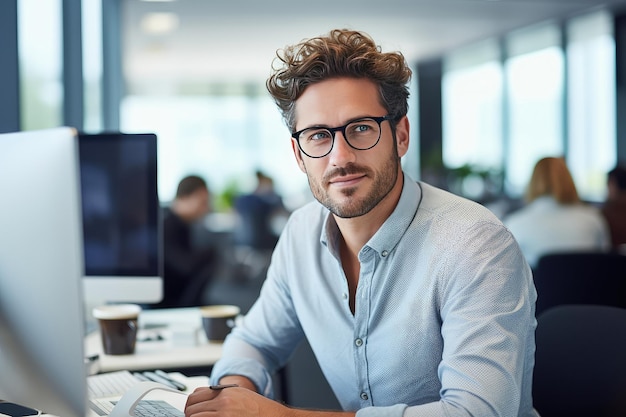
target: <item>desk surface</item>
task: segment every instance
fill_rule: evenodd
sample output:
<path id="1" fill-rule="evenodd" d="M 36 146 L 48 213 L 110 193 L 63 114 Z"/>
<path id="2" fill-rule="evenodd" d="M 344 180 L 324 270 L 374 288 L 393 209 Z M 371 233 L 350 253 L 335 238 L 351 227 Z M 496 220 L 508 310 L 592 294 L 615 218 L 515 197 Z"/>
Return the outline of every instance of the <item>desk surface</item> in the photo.
<path id="1" fill-rule="evenodd" d="M 201 326 L 201 317 L 198 308 L 145 310 L 140 314 L 138 339 L 134 355 L 107 355 L 103 353 L 102 345 L 99 330 L 89 334 L 85 340 L 85 352 L 87 356 L 98 354 L 99 358 L 96 368 L 98 372 L 108 372 L 120 370 L 136 370 L 159 369 L 170 370 L 197 367 L 210 367 L 221 357 L 222 347 L 221 343 L 208 342 Z M 154 340 L 159 336 L 164 340 Z"/>
<path id="2" fill-rule="evenodd" d="M 189 377 L 177 372 L 169 373 L 170 377 L 185 384 L 188 388 L 183 392 L 176 393 L 163 390 L 156 390 L 154 393 L 146 395 L 145 399 L 157 399 L 166 401 L 178 409 L 184 411 L 185 406 L 188 394 L 192 393 L 196 388 L 208 386 L 208 379 L 205 377 Z M 41 417 L 58 417 L 51 414 L 43 413 Z M 0 416 L 4 416 L 1 413 Z"/>

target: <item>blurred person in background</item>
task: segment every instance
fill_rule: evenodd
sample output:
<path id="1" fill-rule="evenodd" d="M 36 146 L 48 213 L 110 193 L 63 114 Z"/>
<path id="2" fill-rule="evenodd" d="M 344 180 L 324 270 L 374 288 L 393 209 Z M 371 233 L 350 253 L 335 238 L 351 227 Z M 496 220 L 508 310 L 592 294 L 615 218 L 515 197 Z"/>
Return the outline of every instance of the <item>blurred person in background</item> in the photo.
<path id="1" fill-rule="evenodd" d="M 609 250 L 609 233 L 607 225 L 598 209 L 582 202 L 579 197 L 573 178 L 563 158 L 547 157 L 539 160 L 535 166 L 525 194 L 526 205 L 504 218 L 504 223 L 511 231 L 518 242 L 531 267 L 535 267 L 539 258 L 543 255 L 552 252 Z"/>
<path id="2" fill-rule="evenodd" d="M 620 252 L 626 253 L 626 167 L 618 165 L 607 174 L 607 198 L 602 207 L 602 213 L 606 220 L 610 231 L 611 241 L 613 249 Z"/>
<path id="3" fill-rule="evenodd" d="M 202 305 L 202 291 L 210 281 L 217 263 L 217 252 L 212 248 L 199 248 L 194 244 L 193 233 L 193 227 L 195 223 L 203 219 L 210 212 L 211 204 L 211 196 L 206 181 L 198 175 L 188 175 L 179 182 L 175 197 L 170 206 L 165 211 L 163 219 L 164 259 L 164 298 L 160 303 L 150 306 L 156 308 L 188 307 Z"/>
<path id="4" fill-rule="evenodd" d="M 260 278 L 264 275 L 282 228 L 289 214 L 285 207 L 281 196 L 275 191 L 273 179 L 258 169 L 255 173 L 257 183 L 255 188 L 251 193 L 239 195 L 234 201 L 234 208 L 237 214 L 237 221 L 233 233 L 233 240 L 238 261 L 249 269 L 247 276 L 253 279 Z"/>
<path id="5" fill-rule="evenodd" d="M 287 211 L 283 204 L 282 197 L 275 191 L 273 179 L 257 169 L 255 173 L 257 181 L 256 187 L 252 193 L 240 195 L 234 200 L 234 206 L 239 218 L 239 222 L 234 232 L 234 240 L 236 244 L 246 246 L 258 250 L 273 250 L 278 240 L 278 233 L 273 227 L 272 221 L 275 216 L 280 215 L 286 215 Z"/>

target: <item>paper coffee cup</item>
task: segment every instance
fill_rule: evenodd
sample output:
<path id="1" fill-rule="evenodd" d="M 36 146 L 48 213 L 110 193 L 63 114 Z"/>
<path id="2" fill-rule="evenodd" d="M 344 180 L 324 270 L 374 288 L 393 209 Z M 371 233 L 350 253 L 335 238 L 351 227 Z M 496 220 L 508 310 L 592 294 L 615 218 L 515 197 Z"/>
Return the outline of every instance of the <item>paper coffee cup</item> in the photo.
<path id="1" fill-rule="evenodd" d="M 134 304 L 114 304 L 95 307 L 92 312 L 93 316 L 98 320 L 104 353 L 111 355 L 121 355 L 134 353 L 137 335 L 138 325 L 138 318 L 141 311 L 141 306 Z"/>
<path id="2" fill-rule="evenodd" d="M 204 306 L 199 308 L 201 314 L 203 327 L 208 340 L 211 341 L 219 342 L 223 341 L 235 325 L 235 321 L 240 312 L 240 307 L 233 305 L 213 305 L 209 306 Z"/>

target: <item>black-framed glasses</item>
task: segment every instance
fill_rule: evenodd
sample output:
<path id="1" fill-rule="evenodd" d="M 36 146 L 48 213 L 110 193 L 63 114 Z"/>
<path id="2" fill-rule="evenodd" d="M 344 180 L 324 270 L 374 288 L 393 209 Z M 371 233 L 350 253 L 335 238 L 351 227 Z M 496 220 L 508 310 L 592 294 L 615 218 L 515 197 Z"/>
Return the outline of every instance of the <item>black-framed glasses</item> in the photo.
<path id="1" fill-rule="evenodd" d="M 292 137 L 296 140 L 301 151 L 306 155 L 312 158 L 320 158 L 329 154 L 334 146 L 336 132 L 341 131 L 344 138 L 350 147 L 357 150 L 367 150 L 376 146 L 380 139 L 381 135 L 381 123 L 386 120 L 393 120 L 390 115 L 378 117 L 364 117 L 353 120 L 342 126 L 332 128 L 328 127 L 317 126 L 311 127 L 292 133 Z"/>

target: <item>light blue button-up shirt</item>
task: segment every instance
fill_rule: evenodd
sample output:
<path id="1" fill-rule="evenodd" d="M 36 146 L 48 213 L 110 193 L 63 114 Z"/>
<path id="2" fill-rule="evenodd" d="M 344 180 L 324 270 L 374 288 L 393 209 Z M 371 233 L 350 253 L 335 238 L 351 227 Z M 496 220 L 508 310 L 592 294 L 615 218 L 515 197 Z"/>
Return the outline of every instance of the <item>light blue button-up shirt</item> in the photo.
<path id="1" fill-rule="evenodd" d="M 357 417 L 462 416 L 537 416 L 532 408 L 531 387 L 534 359 L 534 308 L 536 297 L 530 269 L 511 234 L 491 212 L 479 205 L 423 183 L 416 183 L 405 174 L 403 191 L 396 209 L 359 253 L 361 266 L 353 316 L 349 306 L 348 287 L 339 256 L 339 231 L 331 214 L 316 201 L 292 213 L 278 243 L 259 299 L 225 341 L 222 358 L 214 367 L 211 378 L 213 384 L 226 374 L 244 375 L 250 378 L 264 395 L 272 397 L 271 374 L 284 364 L 303 337 L 307 338 L 325 376 L 344 410 L 358 411 Z"/>

